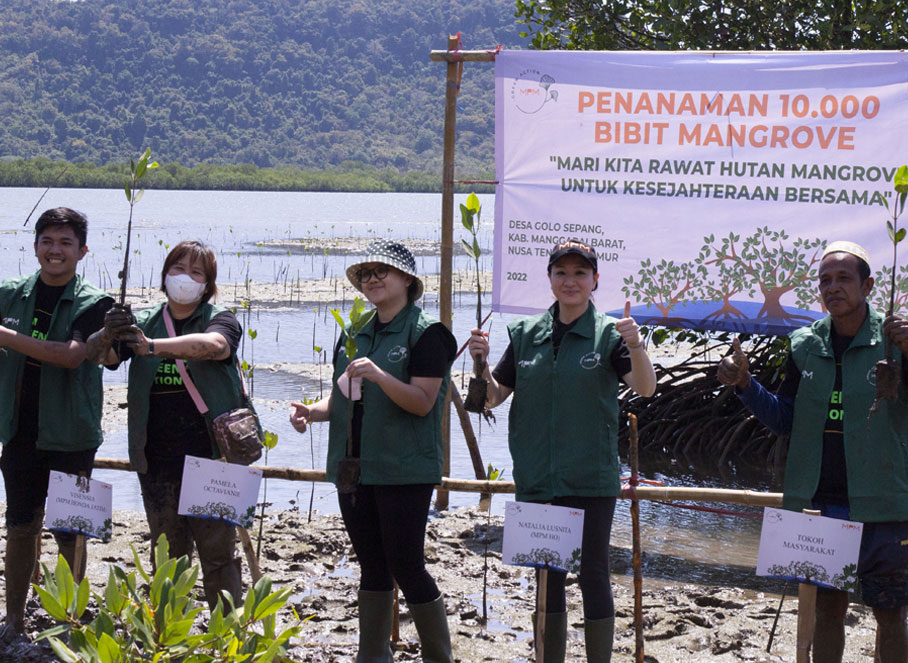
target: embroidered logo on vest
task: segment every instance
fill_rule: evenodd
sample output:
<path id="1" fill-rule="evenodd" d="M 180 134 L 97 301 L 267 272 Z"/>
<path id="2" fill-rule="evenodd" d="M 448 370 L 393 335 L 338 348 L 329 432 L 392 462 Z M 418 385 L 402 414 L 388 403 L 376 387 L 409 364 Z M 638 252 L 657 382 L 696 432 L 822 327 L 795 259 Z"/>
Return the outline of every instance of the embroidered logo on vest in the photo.
<path id="1" fill-rule="evenodd" d="M 405 346 L 396 346 L 389 350 L 388 355 L 388 360 L 392 363 L 398 363 L 402 361 L 406 358 L 408 350 Z"/>
<path id="2" fill-rule="evenodd" d="M 597 368 L 600 364 L 601 355 L 597 352 L 589 352 L 581 357 L 579 362 L 581 367 L 587 370 L 591 370 Z"/>
<path id="3" fill-rule="evenodd" d="M 805 379 L 813 379 L 813 373 L 812 371 L 802 370 L 802 378 Z"/>

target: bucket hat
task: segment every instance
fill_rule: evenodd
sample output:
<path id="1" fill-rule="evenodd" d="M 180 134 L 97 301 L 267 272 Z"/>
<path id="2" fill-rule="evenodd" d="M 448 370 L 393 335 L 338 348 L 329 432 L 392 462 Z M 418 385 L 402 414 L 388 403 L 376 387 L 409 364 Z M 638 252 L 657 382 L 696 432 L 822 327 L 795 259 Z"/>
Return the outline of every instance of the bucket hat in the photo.
<path id="1" fill-rule="evenodd" d="M 376 240 L 369 244 L 366 250 L 366 256 L 360 261 L 349 266 L 346 271 L 347 278 L 358 291 L 362 292 L 362 284 L 358 277 L 357 273 L 362 265 L 368 263 L 381 263 L 391 266 L 412 277 L 415 285 L 411 285 L 411 300 L 418 300 L 424 292 L 424 286 L 422 280 L 417 276 L 415 260 L 412 253 L 400 242 L 388 240 Z"/>

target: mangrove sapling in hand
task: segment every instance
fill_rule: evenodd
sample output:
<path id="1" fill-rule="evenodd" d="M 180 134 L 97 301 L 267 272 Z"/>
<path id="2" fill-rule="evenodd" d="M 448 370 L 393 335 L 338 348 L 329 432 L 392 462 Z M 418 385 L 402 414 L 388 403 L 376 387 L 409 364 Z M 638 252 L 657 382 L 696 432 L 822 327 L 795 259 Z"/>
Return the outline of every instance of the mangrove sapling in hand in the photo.
<path id="1" fill-rule="evenodd" d="M 467 198 L 466 205 L 460 204 L 462 226 L 472 234 L 472 242 L 462 239 L 464 250 L 474 260 L 477 298 L 476 303 L 476 326 L 481 329 L 483 323 L 482 315 L 480 261 L 481 250 L 478 243 L 478 234 L 481 215 L 481 206 L 475 193 L 471 193 Z M 485 361 L 480 357 L 474 357 L 473 375 L 470 380 L 464 405 L 465 409 L 470 412 L 480 413 L 489 421 L 494 418 L 490 410 L 486 406 L 486 401 L 488 382 L 483 376 L 485 368 Z"/>
<path id="2" fill-rule="evenodd" d="M 347 439 L 347 449 L 346 456 L 340 460 L 337 472 L 336 486 L 339 494 L 354 494 L 358 483 L 360 470 L 359 459 L 353 456 L 353 401 L 359 399 L 356 394 L 356 387 L 355 380 L 346 379 L 346 387 L 340 382 L 347 377 L 343 375 L 338 378 L 338 385 L 342 392 L 346 390 L 345 396 L 348 404 Z M 347 359 L 351 360 L 356 356 L 358 349 L 355 338 L 375 314 L 374 309 L 364 313 L 365 306 L 363 298 L 355 297 L 349 313 L 350 323 L 348 327 L 338 309 L 329 310 L 345 337 L 344 350 Z"/>
<path id="3" fill-rule="evenodd" d="M 887 312 L 887 318 L 893 316 L 896 287 L 897 255 L 897 246 L 906 237 L 906 228 L 898 229 L 898 219 L 904 209 L 908 195 L 908 165 L 902 165 L 896 172 L 893 179 L 894 188 L 897 194 L 897 198 L 891 209 L 892 215 L 892 221 L 887 220 L 887 229 L 893 248 L 893 261 L 891 275 L 889 306 Z M 874 368 L 875 380 L 875 399 L 869 412 L 868 419 L 879 410 L 883 400 L 895 401 L 897 397 L 900 378 L 900 372 L 898 364 L 894 360 L 891 340 L 887 335 L 885 339 L 886 351 L 886 358 L 876 363 Z M 889 210 L 889 202 L 884 197 L 884 202 Z"/>

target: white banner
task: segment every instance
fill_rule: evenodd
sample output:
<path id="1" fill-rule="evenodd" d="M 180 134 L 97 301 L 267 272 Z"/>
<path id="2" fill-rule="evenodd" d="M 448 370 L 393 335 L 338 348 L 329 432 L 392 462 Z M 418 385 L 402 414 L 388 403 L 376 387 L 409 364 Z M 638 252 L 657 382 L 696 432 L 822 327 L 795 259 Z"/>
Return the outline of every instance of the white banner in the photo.
<path id="1" fill-rule="evenodd" d="M 177 514 L 196 517 L 225 520 L 237 526 L 248 528 L 252 525 L 257 498 L 262 477 L 262 471 L 250 467 L 186 455 L 184 463 L 184 471 Z"/>
<path id="2" fill-rule="evenodd" d="M 870 252 L 873 272 L 879 277 L 891 259 L 886 202 L 894 199 L 891 181 L 896 168 L 908 159 L 908 134 L 901 125 L 908 114 L 908 90 L 904 76 L 908 54 L 895 52 L 751 53 L 538 52 L 505 50 L 496 57 L 496 212 L 493 308 L 526 314 L 547 308 L 553 300 L 546 276 L 547 254 L 555 244 L 574 237 L 592 246 L 598 254 L 600 279 L 595 301 L 599 309 L 619 316 L 627 299 L 638 322 L 707 329 L 785 333 L 822 315 L 814 274 L 825 243 L 843 238 L 860 243 Z M 880 282 L 871 299 L 879 303 L 885 289 Z"/>
<path id="3" fill-rule="evenodd" d="M 49 477 L 45 525 L 48 529 L 73 533 L 100 539 L 105 543 L 110 540 L 112 533 L 112 485 L 107 483 L 85 477 L 51 470 Z"/>
<path id="4" fill-rule="evenodd" d="M 767 507 L 764 514 L 756 572 L 758 576 L 772 576 L 844 590 L 853 589 L 857 578 L 857 568 L 863 527 L 862 523 L 811 515 Z"/>
<path id="5" fill-rule="evenodd" d="M 505 520 L 502 553 L 502 561 L 506 564 L 555 569 L 559 571 L 579 573 L 580 569 L 583 520 L 583 511 L 566 507 L 522 502 L 507 502 L 505 506 Z"/>

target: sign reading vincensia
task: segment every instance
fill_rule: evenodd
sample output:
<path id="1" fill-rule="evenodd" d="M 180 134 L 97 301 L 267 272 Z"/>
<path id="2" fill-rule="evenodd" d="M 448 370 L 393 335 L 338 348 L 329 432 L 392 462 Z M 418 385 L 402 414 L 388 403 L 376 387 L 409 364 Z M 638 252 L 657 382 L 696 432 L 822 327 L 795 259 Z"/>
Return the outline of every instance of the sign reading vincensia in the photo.
<path id="1" fill-rule="evenodd" d="M 770 576 L 810 583 L 842 590 L 853 589 L 857 578 L 856 574 L 862 534 L 863 524 L 854 522 L 770 508 L 765 508 L 757 565 L 757 575 Z"/>
<path id="2" fill-rule="evenodd" d="M 502 561 L 506 564 L 555 569 L 560 571 L 579 573 L 580 567 L 583 520 L 583 510 L 549 505 L 520 502 L 508 502 L 505 506 L 505 521 L 502 551 Z"/>
<path id="3" fill-rule="evenodd" d="M 45 524 L 48 529 L 73 533 L 100 539 L 105 543 L 110 540 L 112 533 L 112 488 L 111 484 L 84 477 L 52 470 L 49 477 Z"/>
<path id="4" fill-rule="evenodd" d="M 250 467 L 191 456 L 186 456 L 184 464 L 184 471 L 178 508 L 178 514 L 197 517 L 224 520 L 241 527 L 248 528 L 252 525 L 257 498 L 262 477 L 262 471 Z"/>
<path id="5" fill-rule="evenodd" d="M 493 308 L 526 314 L 547 308 L 553 300 L 546 276 L 547 254 L 555 244 L 576 237 L 598 253 L 600 279 L 594 302 L 600 310 L 620 315 L 626 300 L 632 301 L 632 314 L 639 322 L 707 329 L 785 333 L 822 315 L 814 275 L 825 244 L 842 238 L 858 242 L 869 251 L 878 283 L 872 298 L 878 308 L 886 298 L 891 250 L 886 229 L 887 202 L 894 200 L 891 179 L 898 166 L 908 161 L 908 134 L 901 126 L 908 113 L 907 54 L 891 52 L 811 53 L 687 53 L 502 51 L 496 58 L 496 212 Z M 908 288 L 897 293 L 902 305 L 908 297 Z M 901 267 L 899 277 L 908 279 L 908 266 Z"/>

